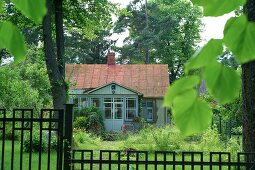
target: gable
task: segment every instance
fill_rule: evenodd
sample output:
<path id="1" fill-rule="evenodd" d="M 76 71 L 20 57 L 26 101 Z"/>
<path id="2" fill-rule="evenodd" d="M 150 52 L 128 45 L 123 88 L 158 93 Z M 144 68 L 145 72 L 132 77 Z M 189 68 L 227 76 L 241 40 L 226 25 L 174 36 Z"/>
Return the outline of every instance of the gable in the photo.
<path id="1" fill-rule="evenodd" d="M 99 87 L 90 91 L 89 91 L 85 94 L 105 95 L 113 94 L 130 95 L 141 95 L 140 93 L 126 87 L 124 87 L 118 84 L 114 83 L 109 83 L 111 84 L 107 84 L 101 87 Z"/>

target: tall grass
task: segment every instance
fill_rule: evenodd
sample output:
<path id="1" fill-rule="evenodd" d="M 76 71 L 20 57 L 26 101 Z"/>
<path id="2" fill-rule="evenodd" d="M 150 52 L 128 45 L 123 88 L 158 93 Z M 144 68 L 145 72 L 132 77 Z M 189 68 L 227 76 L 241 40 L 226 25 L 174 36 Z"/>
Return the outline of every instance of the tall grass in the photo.
<path id="1" fill-rule="evenodd" d="M 241 151 L 241 144 L 237 138 L 232 138 L 228 140 L 223 140 L 215 127 L 214 129 L 208 128 L 203 134 L 195 135 L 188 137 L 182 137 L 178 129 L 173 126 L 169 126 L 159 127 L 150 126 L 143 129 L 137 133 L 130 132 L 126 133 L 118 132 L 120 133 L 114 133 L 114 138 L 112 133 L 108 133 L 111 137 L 111 141 L 106 141 L 101 138 L 94 135 L 89 134 L 84 131 L 75 131 L 74 135 L 74 139 L 76 148 L 83 149 L 90 149 L 97 150 L 108 149 L 119 150 L 132 149 L 150 151 L 150 152 L 157 151 L 174 151 L 178 152 L 185 151 L 194 151 L 211 152 L 222 151 L 231 152 L 231 155 Z"/>

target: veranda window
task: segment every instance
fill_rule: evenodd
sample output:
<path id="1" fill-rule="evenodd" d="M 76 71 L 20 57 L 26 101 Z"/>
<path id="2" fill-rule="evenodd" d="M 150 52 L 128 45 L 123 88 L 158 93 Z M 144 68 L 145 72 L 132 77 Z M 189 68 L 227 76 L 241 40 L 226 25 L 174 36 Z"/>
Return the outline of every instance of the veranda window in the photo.
<path id="1" fill-rule="evenodd" d="M 147 121 L 153 121 L 153 102 L 151 101 L 147 101 L 146 104 L 147 117 Z"/>
<path id="2" fill-rule="evenodd" d="M 91 98 L 91 106 L 94 106 L 98 108 L 100 107 L 100 98 Z"/>
<path id="3" fill-rule="evenodd" d="M 133 120 L 135 118 L 136 114 L 136 98 L 127 98 L 126 101 L 126 120 Z"/>

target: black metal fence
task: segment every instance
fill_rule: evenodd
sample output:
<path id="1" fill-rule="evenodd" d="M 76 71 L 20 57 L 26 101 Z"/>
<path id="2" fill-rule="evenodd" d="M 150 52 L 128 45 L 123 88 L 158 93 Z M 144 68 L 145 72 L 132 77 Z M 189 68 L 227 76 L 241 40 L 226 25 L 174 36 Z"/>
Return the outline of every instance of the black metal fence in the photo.
<path id="1" fill-rule="evenodd" d="M 208 154 L 201 152 L 182 152 L 180 153 L 164 151 L 157 151 L 153 153 L 149 153 L 148 151 L 130 151 L 122 152 L 124 151 L 106 150 L 97 151 L 89 150 L 73 150 L 73 155 L 72 164 L 74 170 L 85 170 L 100 169 L 98 170 L 125 169 L 130 170 L 135 169 L 148 170 L 146 169 L 155 170 L 207 170 L 205 169 L 212 170 L 225 170 L 235 169 L 239 170 L 244 169 L 255 169 L 255 162 L 247 162 L 250 157 L 254 157 L 255 153 L 238 153 L 236 158 L 231 157 L 230 153 L 224 152 L 212 152 Z"/>
<path id="2" fill-rule="evenodd" d="M 125 169 L 130 170 L 134 169 L 165 170 L 194 170 L 201 169 L 205 170 L 246 169 L 255 169 L 255 153 L 238 153 L 236 156 L 226 152 L 213 152 L 209 153 L 197 152 L 180 152 L 158 151 L 152 153 L 147 151 L 125 150 L 127 151 L 109 150 L 94 151 L 92 150 L 73 150 L 72 144 L 73 128 L 72 130 L 73 116 L 73 105 L 66 105 L 65 113 L 64 110 L 42 109 L 40 113 L 36 113 L 31 109 L 15 109 L 10 113 L 3 109 L 0 109 L 0 170 L 14 170 L 18 169 L 33 170 L 37 169 L 48 170 L 54 169 L 59 170 L 84 170 L 93 169 L 98 170 Z"/>
<path id="3" fill-rule="evenodd" d="M 14 109 L 11 113 L 6 111 L 5 109 L 0 109 L 0 170 L 10 170 L 23 169 L 27 170 L 42 169 L 52 169 L 61 170 L 63 165 L 63 122 L 64 110 L 42 109 L 40 113 L 35 113 L 33 109 Z"/>

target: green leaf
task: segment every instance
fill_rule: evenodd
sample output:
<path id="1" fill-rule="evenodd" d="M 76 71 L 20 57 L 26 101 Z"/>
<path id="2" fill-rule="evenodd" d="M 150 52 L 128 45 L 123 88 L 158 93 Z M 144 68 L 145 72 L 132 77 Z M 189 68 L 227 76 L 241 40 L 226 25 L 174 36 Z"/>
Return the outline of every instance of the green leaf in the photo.
<path id="1" fill-rule="evenodd" d="M 245 4 L 246 0 L 209 0 L 211 1 L 205 0 L 191 0 L 192 2 L 193 3 L 198 5 L 199 6 L 203 6 L 204 12 L 203 10 L 204 16 L 220 16 L 222 15 L 230 12 Z"/>
<path id="2" fill-rule="evenodd" d="M 230 51 L 231 50 L 236 58 L 240 63 L 244 63 L 249 61 L 255 59 L 255 51 L 254 53 L 255 45 L 254 41 L 255 39 L 255 23 L 253 22 L 248 22 L 246 16 L 242 15 L 243 16 L 230 18 L 226 24 L 224 30 L 224 42 Z"/>
<path id="3" fill-rule="evenodd" d="M 222 41 L 221 39 L 211 39 L 203 48 L 190 59 L 187 63 L 185 67 L 185 71 L 186 73 L 192 69 L 197 69 L 205 66 L 211 64 L 211 62 L 214 62 L 218 56 L 222 53 L 223 50 Z"/>
<path id="4" fill-rule="evenodd" d="M 208 91 L 221 103 L 224 104 L 232 101 L 239 96 L 239 94 L 241 86 L 241 79 L 240 75 L 236 71 L 229 67 L 223 66 L 222 64 L 215 62 L 216 63 L 209 65 L 211 66 L 207 66 L 204 72 L 204 78 L 205 78 Z"/>
<path id="5" fill-rule="evenodd" d="M 35 21 L 34 22 L 38 24 L 42 23 L 42 20 L 44 16 L 45 15 L 47 10 L 46 9 L 46 0 L 11 0 L 20 11 L 25 15 L 31 19 Z"/>
<path id="6" fill-rule="evenodd" d="M 18 62 L 24 59 L 25 57 L 26 52 L 26 48 L 24 38 L 20 32 L 17 27 L 10 22 L 7 21 L 0 24 L 0 48 L 6 48 L 14 57 L 14 61 L 17 62 Z"/>
<path id="7" fill-rule="evenodd" d="M 196 91 L 194 90 L 189 90 L 182 94 L 177 96 L 174 100 L 173 105 L 173 114 L 176 126 L 180 129 L 181 133 L 186 136 L 201 132 L 205 130 L 208 126 L 210 126 L 212 118 L 212 112 L 209 106 L 203 101 L 197 98 Z"/>
<path id="8" fill-rule="evenodd" d="M 4 11 L 3 10 L 3 2 L 4 1 L 0 0 L 0 12 Z"/>
<path id="9" fill-rule="evenodd" d="M 172 106 L 171 105 L 175 97 L 184 92 L 188 90 L 192 89 L 197 85 L 199 84 L 200 78 L 197 76 L 188 76 L 186 77 L 180 78 L 180 79 L 175 81 L 172 85 L 168 87 L 166 94 L 164 97 L 164 101 L 163 105 L 166 107 Z"/>

